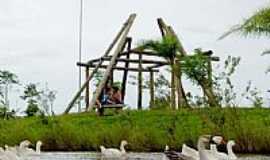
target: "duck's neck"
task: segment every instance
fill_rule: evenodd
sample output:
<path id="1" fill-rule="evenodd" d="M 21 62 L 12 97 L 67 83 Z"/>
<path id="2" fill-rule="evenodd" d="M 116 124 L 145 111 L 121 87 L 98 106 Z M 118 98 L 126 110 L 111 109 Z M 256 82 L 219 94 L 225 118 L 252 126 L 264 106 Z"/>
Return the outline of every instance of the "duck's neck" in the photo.
<path id="1" fill-rule="evenodd" d="M 120 150 L 122 153 L 126 153 L 125 148 L 124 149 L 125 145 L 123 144 L 121 144 L 120 149 Z"/>
<path id="2" fill-rule="evenodd" d="M 200 137 L 198 141 L 198 150 L 205 150 L 207 145 L 209 144 L 209 139 L 208 139 L 205 137 Z"/>
<path id="3" fill-rule="evenodd" d="M 233 146 L 232 145 L 228 143 L 227 145 L 228 155 L 230 157 L 236 157 L 236 156 L 233 151 L 232 148 Z"/>
<path id="4" fill-rule="evenodd" d="M 36 147 L 36 153 L 40 154 L 41 152 L 41 147 L 42 146 L 38 145 Z"/>

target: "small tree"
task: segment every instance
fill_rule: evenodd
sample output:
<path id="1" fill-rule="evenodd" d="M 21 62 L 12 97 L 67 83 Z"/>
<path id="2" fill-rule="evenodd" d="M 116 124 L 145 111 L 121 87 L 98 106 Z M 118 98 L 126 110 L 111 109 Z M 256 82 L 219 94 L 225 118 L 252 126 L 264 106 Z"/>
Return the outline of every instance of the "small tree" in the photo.
<path id="1" fill-rule="evenodd" d="M 205 96 L 207 97 L 207 101 L 210 107 L 217 107 L 221 106 L 214 91 L 212 87 L 212 82 L 208 77 L 209 67 L 208 65 L 209 57 L 205 56 L 201 50 L 202 49 L 196 49 L 195 52 L 195 54 L 191 56 L 181 57 L 184 60 L 178 64 L 181 65 L 181 66 L 183 73 L 193 82 L 201 87 L 203 91 Z"/>
<path id="2" fill-rule="evenodd" d="M 4 88 L 4 95 L 3 93 L 2 91 L 1 91 L 0 91 L 0 96 L 4 97 L 4 101 L 3 101 L 5 106 L 9 108 L 9 97 L 8 99 L 9 87 L 10 87 L 14 84 L 18 84 L 19 83 L 17 75 L 8 71 L 4 70 L 0 71 L 0 88 L 3 88 L 1 89 L 0 89 L 1 90 Z"/>
<path id="3" fill-rule="evenodd" d="M 39 91 L 38 90 L 36 84 L 31 83 L 25 86 L 25 87 L 23 96 L 20 97 L 24 100 L 27 100 L 27 108 L 25 112 L 29 117 L 32 116 L 33 116 L 39 113 L 40 111 L 39 107 L 38 106 L 38 100 L 37 100 L 40 95 L 43 92 Z"/>

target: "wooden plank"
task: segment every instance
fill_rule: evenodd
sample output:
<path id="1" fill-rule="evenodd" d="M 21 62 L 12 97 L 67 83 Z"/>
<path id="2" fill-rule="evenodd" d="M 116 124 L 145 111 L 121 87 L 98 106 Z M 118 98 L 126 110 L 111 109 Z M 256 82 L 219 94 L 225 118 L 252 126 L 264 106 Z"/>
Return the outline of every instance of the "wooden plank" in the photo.
<path id="1" fill-rule="evenodd" d="M 85 101 L 86 107 L 87 109 L 89 105 L 89 80 L 86 87 L 85 97 Z M 85 68 L 86 74 L 85 73 L 86 82 L 89 77 L 89 67 L 87 67 Z"/>
<path id="2" fill-rule="evenodd" d="M 128 74 L 128 70 L 124 70 L 122 81 L 122 99 L 124 103 L 125 101 L 126 87 Z M 131 48 L 132 38 L 129 38 L 128 40 L 128 44 L 127 51 L 129 52 Z M 129 68 L 129 62 L 126 62 L 125 64 L 125 68 Z M 126 59 L 129 59 L 130 58 L 130 54 L 129 53 L 126 55 Z"/>
<path id="3" fill-rule="evenodd" d="M 102 61 L 99 62 L 99 63 L 92 72 L 89 76 L 85 83 L 84 83 L 80 89 L 75 95 L 72 99 L 70 103 L 68 105 L 64 113 L 65 114 L 67 114 L 71 109 L 74 105 L 77 100 L 80 96 L 83 91 L 86 87 L 89 82 L 92 78 L 95 73 L 97 72 L 99 67 L 102 63 Z M 115 45 L 123 33 L 127 28 L 128 26 L 128 22 L 130 22 L 133 18 L 135 16 L 131 15 L 130 15 L 127 21 L 125 22 L 120 30 L 116 36 L 113 41 L 109 46 L 107 50 L 105 52 L 104 56 L 108 56 L 108 55 Z"/>
<path id="4" fill-rule="evenodd" d="M 123 104 L 105 104 L 107 105 L 102 105 L 102 108 L 105 108 L 103 109 L 108 108 L 122 108 L 126 106 Z M 96 104 L 95 106 L 94 104 L 93 108 L 97 108 Z"/>
<path id="5" fill-rule="evenodd" d="M 150 107 L 153 107 L 154 105 L 155 100 L 154 89 L 154 72 L 150 72 Z"/>
<path id="6" fill-rule="evenodd" d="M 94 106 L 96 102 L 97 99 L 101 93 L 110 74 L 115 63 L 116 63 L 116 59 L 120 53 L 122 48 L 126 41 L 127 36 L 132 25 L 136 17 L 136 14 L 133 14 L 129 17 L 131 17 L 128 22 L 127 24 L 127 28 L 125 30 L 121 38 L 120 39 L 118 44 L 114 52 L 110 63 L 107 68 L 105 72 L 102 80 L 98 86 L 94 94 L 90 103 L 90 107 L 89 107 L 88 111 L 91 110 L 92 106 Z"/>
<path id="7" fill-rule="evenodd" d="M 138 104 L 138 109 L 141 110 L 142 108 L 142 86 L 143 88 L 142 83 L 143 78 L 142 75 L 142 70 L 141 72 L 142 68 L 142 61 L 141 63 L 142 59 L 142 54 L 139 54 L 139 63 L 138 68 L 139 66 L 138 79 L 138 99 L 137 99 L 138 101 L 137 106 Z"/>

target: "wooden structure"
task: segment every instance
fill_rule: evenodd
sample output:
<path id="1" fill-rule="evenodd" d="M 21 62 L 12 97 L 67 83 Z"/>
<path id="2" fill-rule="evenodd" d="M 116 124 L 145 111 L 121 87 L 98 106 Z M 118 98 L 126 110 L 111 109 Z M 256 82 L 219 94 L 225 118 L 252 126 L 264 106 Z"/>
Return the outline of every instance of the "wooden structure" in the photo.
<path id="1" fill-rule="evenodd" d="M 142 81 L 143 77 L 143 73 L 149 73 L 150 79 L 150 104 L 154 104 L 154 72 L 160 72 L 158 68 L 164 66 L 169 65 L 169 63 L 153 52 L 146 51 L 142 51 L 138 48 L 132 48 L 132 38 L 127 36 L 136 17 L 136 14 L 131 14 L 119 32 L 102 57 L 95 59 L 90 60 L 84 63 L 80 62 L 76 63 L 80 67 L 84 67 L 86 80 L 80 89 L 75 95 L 67 107 L 64 113 L 68 113 L 74 105 L 77 100 L 85 89 L 85 97 L 86 111 L 90 111 L 95 105 L 97 98 L 101 95 L 102 90 L 110 78 L 113 82 L 113 76 L 114 70 L 123 71 L 122 84 L 122 91 L 123 101 L 126 93 L 126 87 L 128 75 L 128 72 L 138 72 L 138 91 L 137 104 L 138 109 L 142 109 L 142 96 L 143 85 Z M 106 69 L 102 80 L 99 84 L 90 101 L 89 83 L 98 69 Z M 184 56 L 188 56 L 182 46 L 182 45 L 171 27 L 165 24 L 162 19 L 158 19 L 158 23 L 162 36 L 168 35 L 169 34 L 176 37 L 178 41 L 180 48 L 179 52 Z M 211 65 L 211 60 L 218 60 L 218 57 L 211 57 L 211 55 L 205 55 L 210 57 L 209 65 Z M 181 78 L 176 83 L 180 83 L 181 88 L 180 92 L 183 96 L 185 94 L 180 82 Z M 113 108 L 115 107 L 109 104 L 108 108 Z M 121 106 L 117 105 L 115 108 L 119 108 Z M 135 64 L 138 67 L 131 67 Z M 115 48 L 112 54 L 109 54 L 112 52 L 113 48 Z M 123 66 L 119 66 L 120 62 Z M 162 60 L 157 60 L 159 58 Z M 109 64 L 104 64 L 107 62 Z"/>

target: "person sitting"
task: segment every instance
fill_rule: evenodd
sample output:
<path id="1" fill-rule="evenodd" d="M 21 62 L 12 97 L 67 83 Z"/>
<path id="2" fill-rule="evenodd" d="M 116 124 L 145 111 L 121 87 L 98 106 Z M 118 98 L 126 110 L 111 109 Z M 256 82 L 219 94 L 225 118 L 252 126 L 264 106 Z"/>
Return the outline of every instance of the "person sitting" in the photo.
<path id="1" fill-rule="evenodd" d="M 114 104 L 113 100 L 112 102 L 111 100 L 112 94 L 113 96 L 113 91 L 111 86 L 107 86 L 104 90 L 103 88 L 103 91 L 96 103 L 97 103 L 99 109 L 100 107 L 101 109 L 102 105 L 110 104 Z"/>
<path id="2" fill-rule="evenodd" d="M 123 104 L 122 100 L 122 96 L 120 88 L 118 86 L 114 86 L 112 87 L 113 89 L 113 93 L 111 99 L 113 103 L 114 101 L 114 104 Z"/>

